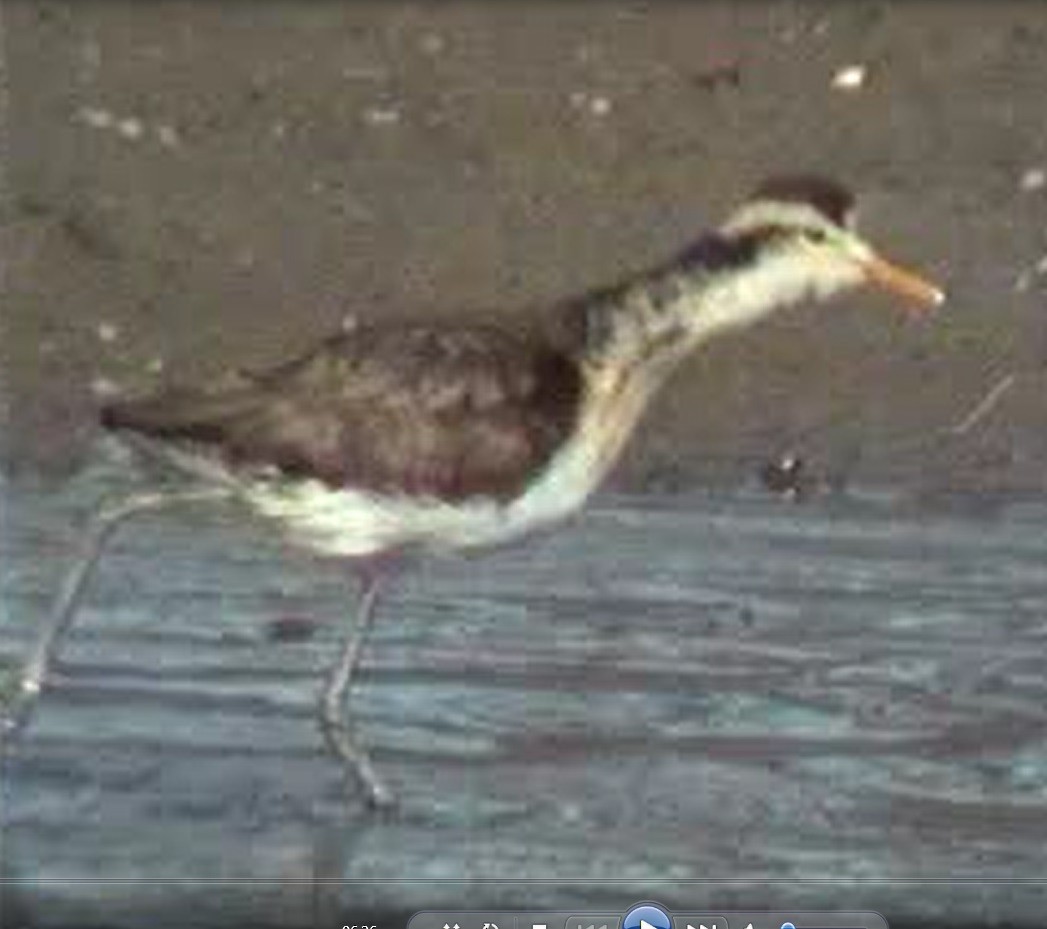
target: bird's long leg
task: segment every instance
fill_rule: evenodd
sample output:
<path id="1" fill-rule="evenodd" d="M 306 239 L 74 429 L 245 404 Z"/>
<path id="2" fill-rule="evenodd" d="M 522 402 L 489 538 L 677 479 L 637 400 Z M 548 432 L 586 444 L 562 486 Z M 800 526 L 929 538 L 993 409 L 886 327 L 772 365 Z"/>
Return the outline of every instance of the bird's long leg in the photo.
<path id="1" fill-rule="evenodd" d="M 329 750 L 340 760 L 347 772 L 355 776 L 367 791 L 370 802 L 379 807 L 390 806 L 394 801 L 394 796 L 377 774 L 365 750 L 355 743 L 347 715 L 347 693 L 359 661 L 361 650 L 372 622 L 380 586 L 380 578 L 376 572 L 366 571 L 364 575 L 355 622 L 349 626 L 338 661 L 332 669 L 321 690 L 318 708 L 320 726 Z"/>
<path id="2" fill-rule="evenodd" d="M 106 544 L 116 530 L 130 518 L 142 513 L 181 503 L 228 496 L 229 492 L 223 489 L 209 488 L 186 491 L 162 491 L 137 494 L 99 512 L 93 519 L 86 536 L 80 556 L 66 577 L 34 646 L 21 671 L 16 689 L 8 705 L 0 707 L 0 747 L 12 740 L 28 725 L 47 679 L 50 668 L 63 637 L 72 624 L 89 580 Z"/>

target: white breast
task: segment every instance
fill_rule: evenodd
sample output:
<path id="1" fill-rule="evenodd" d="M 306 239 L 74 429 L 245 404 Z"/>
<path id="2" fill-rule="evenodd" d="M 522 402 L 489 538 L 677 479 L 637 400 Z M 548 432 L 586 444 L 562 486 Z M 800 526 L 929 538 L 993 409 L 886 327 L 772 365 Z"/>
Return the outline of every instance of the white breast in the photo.
<path id="1" fill-rule="evenodd" d="M 430 497 L 381 495 L 359 490 L 333 490 L 314 480 L 287 487 L 257 486 L 247 494 L 247 501 L 261 514 L 278 520 L 284 526 L 291 541 L 326 555 L 360 557 L 404 547 L 419 547 L 433 551 L 451 551 L 504 543 L 568 516 L 582 505 L 592 488 L 566 478 L 562 468 L 552 464 L 545 478 L 522 496 L 507 502 L 487 497 L 475 497 L 453 503 Z"/>

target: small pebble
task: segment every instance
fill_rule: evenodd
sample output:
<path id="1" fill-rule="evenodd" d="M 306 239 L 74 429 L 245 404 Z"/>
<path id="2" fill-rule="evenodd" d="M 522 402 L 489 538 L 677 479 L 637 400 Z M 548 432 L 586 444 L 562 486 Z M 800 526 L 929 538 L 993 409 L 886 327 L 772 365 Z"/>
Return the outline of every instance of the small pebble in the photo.
<path id="1" fill-rule="evenodd" d="M 1032 192 L 1042 189 L 1047 183 L 1047 171 L 1039 168 L 1033 168 L 1024 172 L 1021 178 L 1020 185 L 1021 189 L 1026 192 Z"/>
<path id="2" fill-rule="evenodd" d="M 400 112 L 398 108 L 394 107 L 376 107 L 368 107 L 364 112 L 363 116 L 365 121 L 370 125 L 393 125 L 399 123 L 400 119 Z"/>
<path id="3" fill-rule="evenodd" d="M 97 398 L 102 399 L 106 399 L 114 397 L 120 394 L 120 390 L 117 384 L 113 381 L 103 376 L 98 376 L 92 380 L 90 387 L 92 394 Z"/>
<path id="4" fill-rule="evenodd" d="M 179 143 L 179 136 L 176 129 L 170 125 L 164 124 L 156 127 L 156 136 L 161 145 L 170 148 L 176 147 Z"/>
<path id="5" fill-rule="evenodd" d="M 107 322 L 102 322 L 97 325 L 96 331 L 98 338 L 104 343 L 113 343 L 119 337 L 119 327 L 113 323 Z"/>
<path id="6" fill-rule="evenodd" d="M 100 108 L 92 107 L 81 107 L 78 114 L 84 123 L 92 128 L 101 129 L 111 128 L 115 123 L 115 117 L 108 111 Z"/>
<path id="7" fill-rule="evenodd" d="M 1038 259 L 1035 264 L 1019 273 L 1014 282 L 1014 291 L 1020 293 L 1028 292 L 1036 281 L 1047 274 L 1047 253 Z"/>
<path id="8" fill-rule="evenodd" d="M 866 67 L 859 65 L 853 65 L 839 69 L 833 77 L 831 84 L 833 88 L 847 91 L 860 89 L 864 85 L 866 78 Z"/>
<path id="9" fill-rule="evenodd" d="M 568 98 L 570 105 L 576 109 L 586 109 L 592 116 L 603 117 L 609 114 L 614 106 L 608 97 L 600 95 L 591 95 L 584 91 L 573 91 Z"/>
<path id="10" fill-rule="evenodd" d="M 165 364 L 163 357 L 155 356 L 146 363 L 146 371 L 151 374 L 159 374 L 163 371 Z"/>
<path id="11" fill-rule="evenodd" d="M 442 36 L 437 33 L 427 33 L 419 40 L 419 47 L 425 54 L 432 55 L 438 55 L 444 50 L 446 43 Z"/>
<path id="12" fill-rule="evenodd" d="M 120 135 L 129 140 L 137 140 L 143 135 L 144 129 L 142 122 L 138 119 L 133 117 L 122 118 L 117 124 L 116 128 Z"/>

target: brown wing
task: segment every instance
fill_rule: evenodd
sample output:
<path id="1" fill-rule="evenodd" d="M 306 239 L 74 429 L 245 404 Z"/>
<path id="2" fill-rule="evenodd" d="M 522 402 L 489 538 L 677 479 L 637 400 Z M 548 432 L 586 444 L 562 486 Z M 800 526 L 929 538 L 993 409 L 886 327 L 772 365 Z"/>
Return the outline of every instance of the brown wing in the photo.
<path id="1" fill-rule="evenodd" d="M 573 429 L 582 392 L 581 375 L 570 358 L 547 345 L 531 343 L 494 329 L 470 326 L 453 329 L 371 325 L 332 338 L 304 357 L 219 391 L 170 391 L 154 398 L 111 405 L 101 413 L 105 425 L 201 447 L 232 464 L 273 466 L 288 474 L 315 477 L 328 484 L 460 499 L 471 495 L 514 496 Z"/>

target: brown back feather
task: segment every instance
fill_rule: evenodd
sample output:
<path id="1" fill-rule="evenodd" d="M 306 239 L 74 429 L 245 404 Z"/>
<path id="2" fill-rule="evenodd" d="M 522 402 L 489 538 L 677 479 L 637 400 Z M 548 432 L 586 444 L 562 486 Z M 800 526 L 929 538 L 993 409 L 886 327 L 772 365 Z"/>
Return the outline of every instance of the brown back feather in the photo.
<path id="1" fill-rule="evenodd" d="M 574 427 L 582 392 L 581 374 L 570 358 L 546 345 L 531 343 L 491 328 L 464 326 L 453 329 L 369 325 L 327 340 L 308 355 L 253 377 L 250 382 L 219 391 L 171 391 L 151 399 L 111 405 L 102 411 L 103 424 L 206 449 L 230 464 L 272 466 L 294 476 L 314 477 L 331 486 L 431 495 L 453 500 L 479 494 L 506 499 L 520 492 L 531 473 L 544 465 Z"/>

